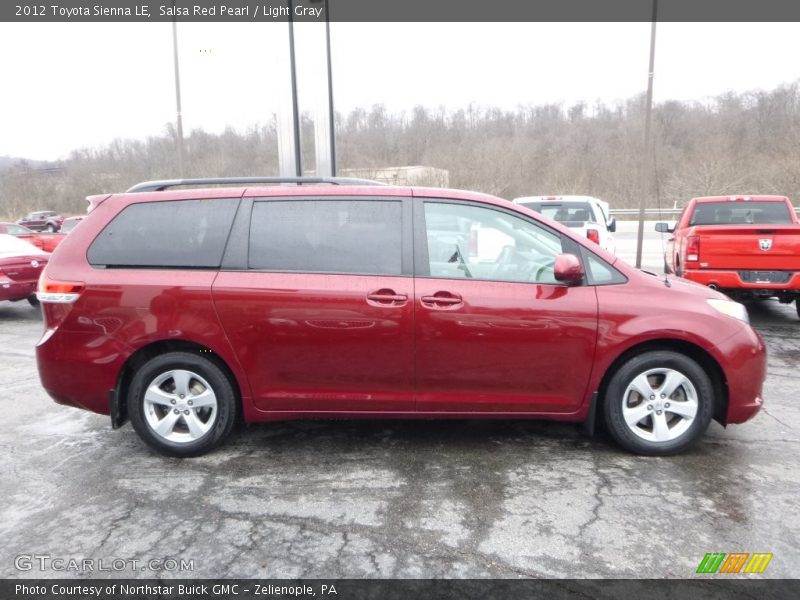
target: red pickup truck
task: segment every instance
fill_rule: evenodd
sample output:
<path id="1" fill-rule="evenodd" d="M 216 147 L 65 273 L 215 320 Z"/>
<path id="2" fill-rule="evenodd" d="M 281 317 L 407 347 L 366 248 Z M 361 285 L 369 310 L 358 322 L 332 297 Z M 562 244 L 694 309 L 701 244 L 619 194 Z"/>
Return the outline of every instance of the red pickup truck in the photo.
<path id="1" fill-rule="evenodd" d="M 675 234 L 668 242 L 665 258 L 665 271 L 722 291 L 728 295 L 739 299 L 777 297 L 781 303 L 795 302 L 800 317 L 800 222 L 789 199 L 783 196 L 717 196 L 695 198 L 690 201 L 674 226 L 663 223 L 656 223 L 656 231 Z"/>

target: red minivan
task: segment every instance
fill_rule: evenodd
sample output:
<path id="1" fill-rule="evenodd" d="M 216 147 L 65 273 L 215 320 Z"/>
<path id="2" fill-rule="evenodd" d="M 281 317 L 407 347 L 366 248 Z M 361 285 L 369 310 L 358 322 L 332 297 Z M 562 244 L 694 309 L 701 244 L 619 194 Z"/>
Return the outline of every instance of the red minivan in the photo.
<path id="1" fill-rule="evenodd" d="M 712 418 L 724 424 L 745 422 L 759 411 L 766 368 L 765 344 L 749 324 L 745 307 L 706 287 L 640 271 L 536 212 L 495 197 L 463 191 L 384 186 L 345 179 L 242 178 L 145 182 L 122 194 L 94 198 L 94 209 L 55 251 L 38 285 L 46 327 L 36 351 L 43 388 L 58 402 L 109 415 L 115 428 L 129 419 L 142 439 L 157 451 L 174 456 L 197 456 L 222 443 L 240 416 L 247 422 L 305 418 L 536 418 L 585 422 L 591 431 L 599 418 L 622 447 L 640 454 L 667 455 L 685 450 L 703 434 Z"/>

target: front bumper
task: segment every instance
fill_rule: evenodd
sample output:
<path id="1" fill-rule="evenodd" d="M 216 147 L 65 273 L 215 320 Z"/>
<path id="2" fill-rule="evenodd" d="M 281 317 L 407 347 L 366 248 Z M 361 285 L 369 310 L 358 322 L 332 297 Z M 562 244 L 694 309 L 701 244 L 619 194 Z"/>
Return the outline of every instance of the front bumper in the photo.
<path id="1" fill-rule="evenodd" d="M 731 424 L 742 423 L 754 417 L 763 405 L 762 391 L 767 369 L 767 357 L 766 348 L 760 335 L 749 325 L 742 327 L 741 331 L 717 346 L 716 348 L 721 358 L 720 363 L 725 374 L 728 391 L 728 402 L 723 424 Z"/>

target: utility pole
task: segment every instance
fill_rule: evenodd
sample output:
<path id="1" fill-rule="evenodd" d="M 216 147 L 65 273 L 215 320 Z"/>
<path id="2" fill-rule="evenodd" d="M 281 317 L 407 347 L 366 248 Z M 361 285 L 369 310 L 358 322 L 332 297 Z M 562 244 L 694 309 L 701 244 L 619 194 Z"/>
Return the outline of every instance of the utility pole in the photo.
<path id="1" fill-rule="evenodd" d="M 173 48 L 174 70 L 176 100 L 177 124 L 177 141 L 178 163 L 179 176 L 183 178 L 185 174 L 184 161 L 184 145 L 182 121 L 181 95 L 180 88 L 180 78 L 177 33 L 177 21 L 175 7 L 175 0 L 172 0 L 173 16 L 172 28 L 173 36 Z"/>
<path id="2" fill-rule="evenodd" d="M 636 258 L 635 267 L 641 268 L 644 222 L 646 201 L 650 180 L 649 176 L 651 165 L 651 146 L 650 139 L 652 104 L 654 69 L 654 61 L 657 17 L 657 0 L 653 0 L 653 9 L 651 27 L 650 49 L 647 93 L 646 100 L 645 133 L 643 159 L 640 182 L 640 200 Z"/>

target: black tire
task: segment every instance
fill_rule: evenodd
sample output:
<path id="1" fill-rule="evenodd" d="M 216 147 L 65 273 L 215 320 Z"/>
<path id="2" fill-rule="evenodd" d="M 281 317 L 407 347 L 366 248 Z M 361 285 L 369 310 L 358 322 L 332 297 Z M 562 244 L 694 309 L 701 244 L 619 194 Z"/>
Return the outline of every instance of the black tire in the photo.
<path id="1" fill-rule="evenodd" d="M 795 299 L 796 313 L 797 311 L 798 318 L 800 318 L 800 297 L 799 297 Z"/>
<path id="2" fill-rule="evenodd" d="M 57 228 L 55 225 L 51 224 L 47 224 L 46 229 L 48 232 L 52 233 L 56 233 L 58 229 Z"/>
<path id="3" fill-rule="evenodd" d="M 663 456 L 677 454 L 692 446 L 706 431 L 714 411 L 714 388 L 708 375 L 698 363 L 686 356 L 676 352 L 663 350 L 645 352 L 628 360 L 618 368 L 610 380 L 605 393 L 603 406 L 605 421 L 609 431 L 614 438 L 624 449 L 637 454 L 652 456 Z M 685 377 L 669 398 L 662 398 L 658 392 L 659 385 L 665 383 L 665 376 L 672 373 Z M 626 392 L 637 377 L 649 372 L 646 382 L 652 394 L 645 398 L 635 391 Z M 675 407 L 696 405 L 696 411 L 692 420 L 672 412 Z M 623 410 L 638 416 L 637 410 L 649 413 L 636 423 L 631 425 L 626 422 Z M 667 426 L 667 434 L 662 441 L 657 441 L 656 419 Z"/>
<path id="4" fill-rule="evenodd" d="M 191 457 L 205 454 L 223 442 L 230 434 L 236 420 L 238 401 L 233 385 L 221 368 L 209 359 L 189 352 L 171 352 L 153 358 L 140 367 L 133 376 L 127 395 L 127 409 L 133 427 L 144 442 L 161 454 L 177 457 Z M 178 380 L 168 375 L 173 372 L 189 372 L 193 377 L 188 378 L 186 400 L 178 400 L 177 391 L 164 393 L 164 397 L 174 396 L 173 400 L 179 402 L 171 407 L 145 401 L 146 392 L 161 378 L 167 377 L 161 385 L 178 389 Z M 203 388 L 202 395 L 208 390 L 204 384 L 208 385 L 216 403 L 215 410 L 211 408 L 190 408 L 190 399 L 201 397 L 192 395 L 190 387 Z M 156 432 L 153 423 L 168 416 L 175 424 L 168 435 L 185 439 L 172 440 Z M 189 419 L 209 429 L 201 435 L 193 437 L 189 425 Z"/>
<path id="5" fill-rule="evenodd" d="M 40 306 L 40 302 L 35 294 L 33 294 L 27 298 L 27 300 L 32 307 L 38 307 Z"/>

